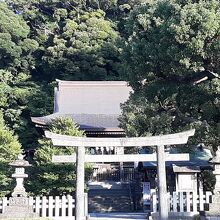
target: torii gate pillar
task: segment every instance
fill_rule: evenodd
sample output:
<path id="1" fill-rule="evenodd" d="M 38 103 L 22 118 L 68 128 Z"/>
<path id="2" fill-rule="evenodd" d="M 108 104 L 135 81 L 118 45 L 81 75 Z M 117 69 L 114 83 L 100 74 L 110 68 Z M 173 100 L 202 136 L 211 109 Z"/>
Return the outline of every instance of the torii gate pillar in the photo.
<path id="1" fill-rule="evenodd" d="M 76 163 L 77 169 L 76 188 L 76 200 L 75 219 L 78 220 L 84 220 L 84 210 L 85 212 L 84 205 L 84 191 L 85 179 L 84 181 L 85 175 L 85 165 L 84 167 L 85 159 L 85 147 L 83 146 L 77 148 Z"/>
<path id="2" fill-rule="evenodd" d="M 167 192 L 167 188 L 166 177 L 166 173 L 165 158 L 164 145 L 159 145 L 161 146 L 157 146 L 157 166 L 158 184 L 158 188 L 159 194 L 158 192 L 159 206 L 159 219 L 162 220 L 167 220 L 168 218 L 168 211 Z"/>

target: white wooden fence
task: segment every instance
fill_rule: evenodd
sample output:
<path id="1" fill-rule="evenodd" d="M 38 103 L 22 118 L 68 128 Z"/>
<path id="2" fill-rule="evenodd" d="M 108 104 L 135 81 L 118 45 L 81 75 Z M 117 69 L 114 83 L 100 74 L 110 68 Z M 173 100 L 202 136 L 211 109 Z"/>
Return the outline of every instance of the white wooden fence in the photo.
<path id="1" fill-rule="evenodd" d="M 58 196 L 52 197 L 54 196 L 45 197 L 47 196 L 39 197 L 29 197 L 29 205 L 32 205 L 35 213 L 39 213 L 40 218 L 41 217 L 53 217 L 57 218 L 62 217 L 71 217 L 75 216 L 75 199 L 70 195 L 63 196 Z M 5 206 L 6 207 L 9 203 L 9 198 L 4 197 L 0 199 L 0 213 L 4 213 Z M 84 197 L 85 201 L 85 208 L 84 213 L 85 211 L 85 217 L 88 213 L 88 200 L 86 192 Z"/>
<path id="2" fill-rule="evenodd" d="M 169 206 L 168 205 L 169 211 L 170 212 L 188 212 L 197 213 L 200 211 L 204 211 L 205 205 L 211 203 L 211 197 L 212 193 L 211 192 L 207 192 L 204 194 L 201 190 L 198 196 L 196 193 L 188 192 L 173 192 L 172 194 L 168 193 L 167 195 Z M 158 210 L 158 199 L 156 193 L 153 193 L 152 198 L 152 210 L 153 212 L 157 212 Z"/>
<path id="3" fill-rule="evenodd" d="M 33 205 L 34 212 L 39 213 L 40 217 L 49 217 L 57 219 L 65 217 L 73 217 L 75 214 L 75 200 L 70 194 L 65 196 L 61 196 L 51 197 L 53 196 L 45 197 L 46 196 L 40 197 L 29 197 L 29 205 Z M 169 212 L 177 212 L 181 213 L 186 212 L 197 213 L 200 211 L 204 211 L 205 204 L 209 204 L 211 201 L 211 197 L 212 193 L 207 191 L 204 195 L 201 191 L 198 196 L 196 193 L 188 192 L 173 192 L 172 195 L 168 192 L 167 196 L 169 204 Z M 151 201 L 152 203 L 152 211 L 157 213 L 158 209 L 158 204 L 157 197 L 156 193 L 153 193 Z M 0 213 L 4 213 L 4 209 L 9 203 L 9 199 L 5 197 L 0 199 Z M 85 216 L 89 215 L 88 214 L 88 200 L 86 192 L 85 195 Z"/>

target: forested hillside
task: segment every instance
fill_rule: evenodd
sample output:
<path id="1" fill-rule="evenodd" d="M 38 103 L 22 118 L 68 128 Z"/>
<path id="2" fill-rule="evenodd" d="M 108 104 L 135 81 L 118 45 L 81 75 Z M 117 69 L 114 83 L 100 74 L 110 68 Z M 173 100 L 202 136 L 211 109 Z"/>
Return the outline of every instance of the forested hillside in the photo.
<path id="1" fill-rule="evenodd" d="M 52 112 L 53 106 L 53 88 L 55 79 L 76 80 L 115 80 L 123 78 L 119 72 L 121 68 L 121 62 L 119 56 L 120 49 L 118 45 L 120 38 L 118 28 L 119 16 L 122 20 L 123 9 L 119 9 L 119 5 L 114 2 L 94 2 L 86 3 L 82 1 L 65 1 L 55 0 L 51 1 L 45 0 L 41 1 L 29 0 L 27 1 L 19 0 L 17 1 L 5 1 L 5 3 L 0 3 L 0 14 L 1 18 L 0 25 L 1 34 L 0 41 L 0 52 L 1 59 L 0 63 L 1 97 L 0 107 L 3 112 L 6 124 L 18 134 L 20 141 L 25 149 L 37 147 L 37 135 L 33 126 L 30 122 L 30 115 L 34 116 L 45 115 Z"/>
<path id="2" fill-rule="evenodd" d="M 196 144 L 202 143 L 214 151 L 219 144 L 220 134 L 220 4 L 218 0 L 204 1 L 161 0 L 5 0 L 0 2 L 0 110 L 3 117 L 0 117 L 0 123 L 3 128 L 2 132 L 9 132 L 11 136 L 16 135 L 14 141 L 19 146 L 26 151 L 30 149 L 37 149 L 48 145 L 38 141 L 41 137 L 30 120 L 30 116 L 43 116 L 53 112 L 53 90 L 56 78 L 66 80 L 127 80 L 134 89 L 134 94 L 123 107 L 123 114 L 121 118 L 121 125 L 129 136 L 136 136 L 151 135 L 174 132 L 191 128 L 196 128 L 196 134 L 191 143 Z M 5 156 L 1 153 L 4 148 L 5 136 L 1 132 L 0 137 L 0 163 Z M 8 161 L 15 159 L 10 157 Z M 39 160 L 39 156 L 34 159 Z"/>

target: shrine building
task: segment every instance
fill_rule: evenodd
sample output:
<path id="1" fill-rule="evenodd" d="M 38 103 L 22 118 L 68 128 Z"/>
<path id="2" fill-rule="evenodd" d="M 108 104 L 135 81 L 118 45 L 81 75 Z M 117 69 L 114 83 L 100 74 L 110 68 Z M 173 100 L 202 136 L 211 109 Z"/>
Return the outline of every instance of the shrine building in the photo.
<path id="1" fill-rule="evenodd" d="M 120 105 L 128 99 L 132 89 L 127 82 L 123 81 L 65 81 L 57 80 L 59 86 L 55 88 L 54 101 L 54 112 L 53 114 L 41 117 L 31 117 L 32 121 L 38 126 L 44 126 L 52 120 L 58 117 L 70 117 L 79 125 L 80 129 L 84 130 L 87 137 L 120 137 L 125 136 L 123 129 L 120 128 L 118 118 L 121 114 L 121 110 Z"/>

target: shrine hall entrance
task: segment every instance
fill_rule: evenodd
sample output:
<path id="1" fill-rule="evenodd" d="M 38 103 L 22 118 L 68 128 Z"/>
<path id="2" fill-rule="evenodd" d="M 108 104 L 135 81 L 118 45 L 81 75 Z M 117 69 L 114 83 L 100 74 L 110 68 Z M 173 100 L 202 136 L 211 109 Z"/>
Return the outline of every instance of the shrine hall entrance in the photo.
<path id="1" fill-rule="evenodd" d="M 89 213 L 98 213 L 121 212 L 137 212 L 143 211 L 142 196 L 143 187 L 142 186 L 142 179 L 138 170 L 138 168 L 134 168 L 134 165 L 124 163 L 122 167 L 121 165 L 116 163 L 114 164 L 99 163 L 94 165 L 93 169 L 93 173 L 87 185 L 89 190 L 88 193 L 88 207 Z"/>

